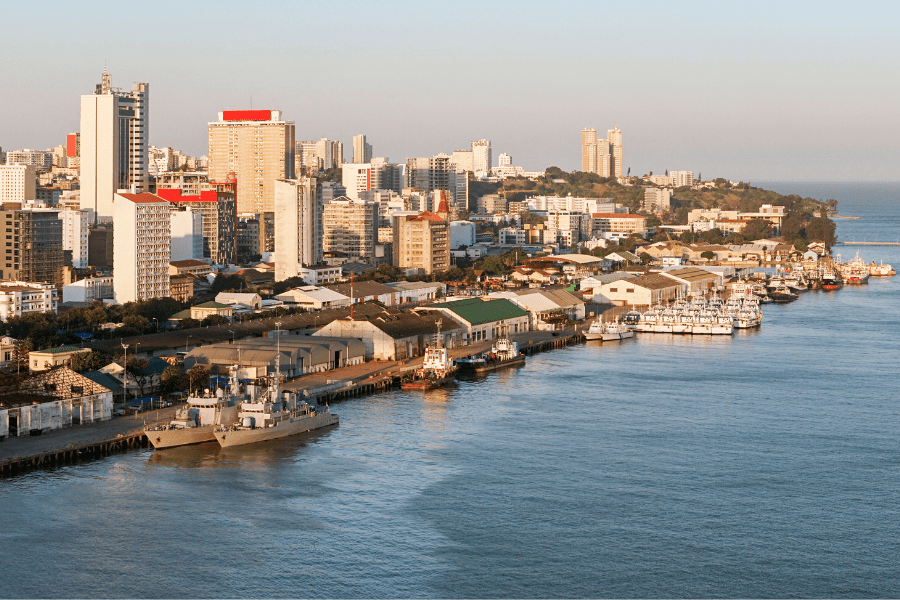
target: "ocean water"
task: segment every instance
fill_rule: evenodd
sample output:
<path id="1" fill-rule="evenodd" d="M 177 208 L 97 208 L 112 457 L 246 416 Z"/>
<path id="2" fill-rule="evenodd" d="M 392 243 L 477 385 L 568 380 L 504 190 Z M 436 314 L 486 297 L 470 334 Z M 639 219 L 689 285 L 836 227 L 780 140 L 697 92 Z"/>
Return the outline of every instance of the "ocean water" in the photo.
<path id="1" fill-rule="evenodd" d="M 791 305 L 765 305 L 763 327 L 724 339 L 645 335 L 616 344 L 591 343 L 536 355 L 522 368 L 461 381 L 451 388 L 425 394 L 396 391 L 344 402 L 333 408 L 342 418 L 336 429 L 225 452 L 213 444 L 160 452 L 138 451 L 0 481 L 0 597 L 900 597 L 900 456 L 897 358 L 900 354 L 900 279 L 887 278 L 833 292 L 808 292 Z M 840 213 L 862 218 L 838 223 L 840 239 L 890 239 L 900 236 L 900 185 L 768 184 L 777 190 L 840 200 Z M 900 264 L 900 247 L 859 248 L 862 258 Z"/>

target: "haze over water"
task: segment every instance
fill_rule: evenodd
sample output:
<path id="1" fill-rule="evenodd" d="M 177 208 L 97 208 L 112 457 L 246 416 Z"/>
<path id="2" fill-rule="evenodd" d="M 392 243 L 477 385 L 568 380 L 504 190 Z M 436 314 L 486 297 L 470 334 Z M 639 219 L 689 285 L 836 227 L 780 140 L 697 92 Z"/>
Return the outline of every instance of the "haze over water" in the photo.
<path id="1" fill-rule="evenodd" d="M 6 516 L 0 532 L 0 596 L 280 597 L 895 597 L 900 595 L 900 512 L 900 462 L 897 358 L 900 354 L 900 279 L 894 277 L 832 292 L 809 292 L 790 305 L 765 305 L 762 328 L 725 338 L 640 335 L 619 345 L 590 343 L 530 357 L 526 367 L 459 382 L 454 388 L 426 394 L 396 391 L 337 404 L 342 425 L 329 431 L 228 451 L 207 445 L 161 452 L 139 451 L 0 481 L 0 503 Z M 774 190 L 840 200 L 839 213 L 863 217 L 858 221 L 838 221 L 839 239 L 892 240 L 900 236 L 900 184 L 770 184 Z M 862 248 L 861 257 L 900 266 L 900 248 Z M 839 248 L 846 259 L 857 249 Z"/>

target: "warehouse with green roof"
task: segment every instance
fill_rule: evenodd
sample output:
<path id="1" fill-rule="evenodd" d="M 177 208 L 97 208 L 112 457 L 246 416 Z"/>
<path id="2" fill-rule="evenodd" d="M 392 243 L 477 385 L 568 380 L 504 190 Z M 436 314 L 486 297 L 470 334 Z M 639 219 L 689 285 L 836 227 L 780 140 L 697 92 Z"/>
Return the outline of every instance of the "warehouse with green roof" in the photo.
<path id="1" fill-rule="evenodd" d="M 465 299 L 435 304 L 416 309 L 417 312 L 432 311 L 440 312 L 460 325 L 465 329 L 464 339 L 470 343 L 494 339 L 506 333 L 513 334 L 530 330 L 530 317 L 529 313 L 507 299 L 494 299 L 469 298 Z"/>

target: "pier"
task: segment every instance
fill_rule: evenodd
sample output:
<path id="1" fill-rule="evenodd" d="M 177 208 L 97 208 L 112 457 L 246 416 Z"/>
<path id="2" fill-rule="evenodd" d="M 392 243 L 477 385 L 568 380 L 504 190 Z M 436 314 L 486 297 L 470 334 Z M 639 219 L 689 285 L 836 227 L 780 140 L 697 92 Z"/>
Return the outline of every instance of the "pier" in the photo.
<path id="1" fill-rule="evenodd" d="M 865 241 L 839 241 L 835 243 L 835 245 L 844 246 L 900 246 L 900 241 L 896 242 L 881 242 L 873 241 L 875 242 Z"/>
<path id="2" fill-rule="evenodd" d="M 37 469 L 50 469 L 69 464 L 73 464 L 135 449 L 148 448 L 150 444 L 143 431 L 146 426 L 171 421 L 178 406 L 159 410 L 51 431 L 38 436 L 19 436 L 0 441 L 0 478 L 14 476 Z M 304 390 L 306 400 L 321 404 L 332 403 L 398 388 L 403 373 L 420 367 L 423 359 L 418 357 L 401 361 L 372 361 L 362 364 L 300 377 L 283 385 L 284 390 Z M 545 331 L 524 332 L 510 336 L 519 343 L 521 351 L 528 355 L 559 348 L 585 341 L 581 330 L 585 325 L 553 332 Z M 453 359 L 489 350 L 494 341 L 486 341 L 471 345 L 452 348 L 450 354 Z"/>

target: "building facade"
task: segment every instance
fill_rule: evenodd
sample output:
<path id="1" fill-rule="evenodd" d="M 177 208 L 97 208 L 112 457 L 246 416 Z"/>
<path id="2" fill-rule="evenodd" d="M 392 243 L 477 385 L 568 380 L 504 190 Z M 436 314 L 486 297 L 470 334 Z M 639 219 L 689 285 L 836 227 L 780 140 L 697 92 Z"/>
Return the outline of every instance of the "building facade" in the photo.
<path id="1" fill-rule="evenodd" d="M 366 142 L 366 134 L 360 134 L 353 137 L 353 153 L 352 162 L 357 164 L 370 162 L 372 158 L 372 146 Z"/>
<path id="2" fill-rule="evenodd" d="M 394 219 L 393 248 L 393 256 L 394 266 L 403 269 L 421 269 L 426 274 L 450 270 L 450 245 L 449 224 L 443 217 L 427 211 L 415 216 L 402 216 Z"/>
<path id="3" fill-rule="evenodd" d="M 17 203 L 30 203 L 36 199 L 37 168 L 33 165 L 15 164 L 8 164 L 0 166 L 0 203 L 12 202 Z"/>
<path id="4" fill-rule="evenodd" d="M 57 312 L 58 304 L 58 291 L 54 284 L 36 283 L 21 281 L 0 281 L 0 318 L 5 322 L 11 317 L 16 317 L 31 313 Z"/>
<path id="5" fill-rule="evenodd" d="M 375 253 L 375 244 L 377 240 L 378 207 L 375 203 L 341 197 L 323 207 L 323 239 L 322 248 L 323 254 L 352 257 L 373 257 Z"/>
<path id="6" fill-rule="evenodd" d="M 297 179 L 279 180 L 275 182 L 275 280 L 279 281 L 301 275 L 299 268 L 320 263 L 322 259 L 322 208 L 317 196 L 316 178 L 301 177 Z"/>
<path id="7" fill-rule="evenodd" d="M 208 124 L 209 164 L 209 179 L 215 181 L 228 181 L 232 173 L 240 184 L 236 194 L 237 213 L 259 213 L 274 210 L 274 181 L 294 178 L 295 156 L 295 125 L 293 121 L 282 120 L 281 110 L 241 110 L 219 112 L 219 120 Z"/>
<path id="8" fill-rule="evenodd" d="M 158 188 L 157 195 L 169 201 L 173 208 L 188 209 L 200 213 L 202 222 L 202 252 L 200 258 L 208 259 L 214 264 L 226 265 L 237 263 L 236 235 L 237 231 L 236 197 L 237 181 L 233 176 L 221 183 L 213 182 L 203 182 L 195 193 L 189 193 L 174 186 L 166 189 Z"/>
<path id="9" fill-rule="evenodd" d="M 167 200 L 152 194 L 122 194 L 115 194 L 114 207 L 114 222 L 115 232 L 113 244 L 114 291 L 116 302 L 123 303 L 169 296 L 169 275 L 171 232 L 170 227 L 170 206 Z"/>

